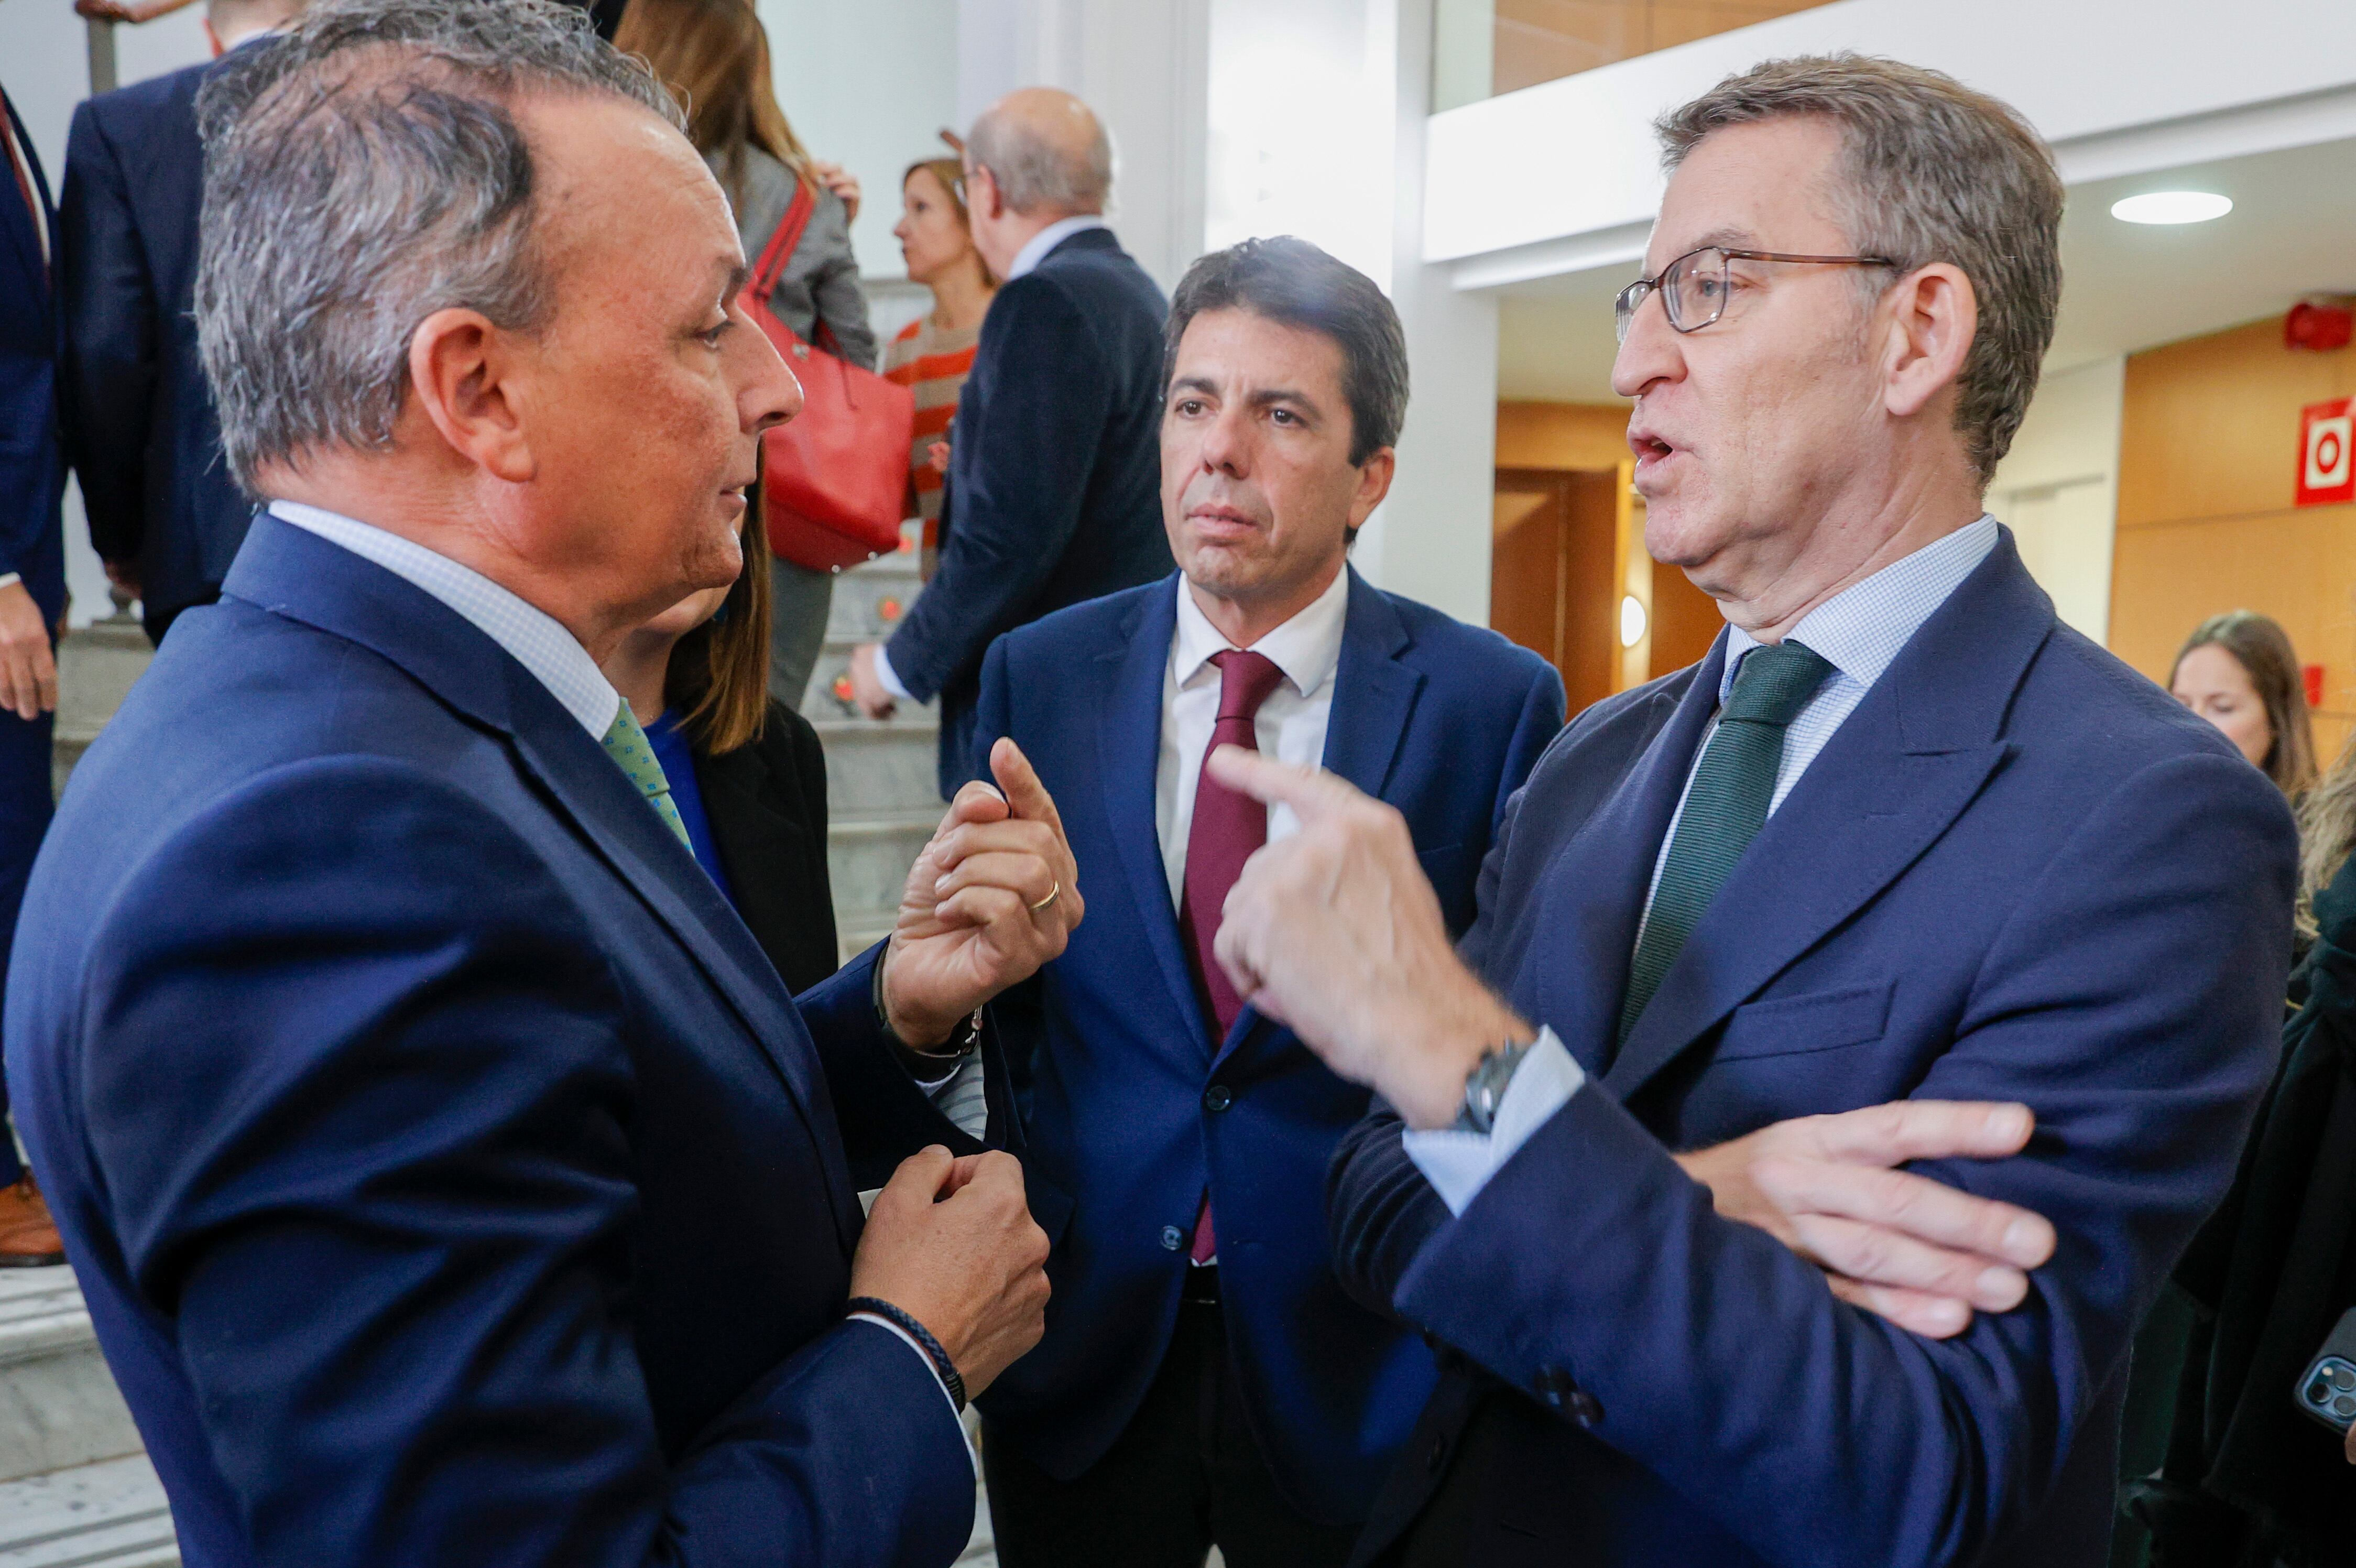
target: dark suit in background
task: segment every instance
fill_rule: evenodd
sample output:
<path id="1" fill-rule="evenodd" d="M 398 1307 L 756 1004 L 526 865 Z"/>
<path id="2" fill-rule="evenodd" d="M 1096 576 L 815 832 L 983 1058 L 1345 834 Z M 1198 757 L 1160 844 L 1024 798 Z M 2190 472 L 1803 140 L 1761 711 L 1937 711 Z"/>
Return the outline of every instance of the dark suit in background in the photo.
<path id="1" fill-rule="evenodd" d="M 773 697 L 761 738 L 721 756 L 695 752 L 695 781 L 736 910 L 791 991 L 801 992 L 831 975 L 840 964 L 827 854 L 827 783 L 822 746 L 809 722 Z"/>
<path id="2" fill-rule="evenodd" d="M 1515 803 L 1483 876 L 1466 961 L 1526 1018 L 1552 1029 L 1589 1079 L 1453 1218 L 1406 1154 L 1396 1117 L 1370 1118 L 1335 1162 L 1332 1208 L 1342 1277 L 1451 1348 L 1440 1389 L 1376 1509 L 1360 1555 L 1421 1568 L 1807 1564 L 2083 1568 L 2104 1559 L 2128 1340 L 2199 1222 L 2223 1193 L 2276 1057 L 2297 850 L 2281 794 L 2210 727 L 2057 618 L 2006 535 L 1902 646 L 1741 854 L 1622 1044 L 1616 1028 L 1655 862 L 1718 703 L 1726 633 L 1699 665 L 1591 707 L 1553 746 Z M 2038 1130 L 2021 1156 L 1912 1167 L 2051 1218 L 2061 1243 L 2021 1305 L 1933 1342 L 1833 1298 L 1820 1269 L 1759 1230 L 1723 1219 L 1670 1157 L 1787 1119 L 1907 1098 L 2027 1102 Z"/>
<path id="3" fill-rule="evenodd" d="M 63 614 L 66 597 L 60 511 L 66 467 L 59 430 L 56 372 L 61 334 L 43 231 L 53 243 L 57 224 L 48 185 L 26 128 L 2 90 L 0 110 L 22 166 L 22 177 L 0 147 L 0 573 L 18 573 L 46 622 L 54 626 Z M 4 964 L 26 882 L 50 817 L 53 714 L 28 720 L 0 712 L 0 966 Z M 5 1126 L 7 1097 L 0 1086 L 0 1187 L 13 1187 L 24 1174 Z"/>
<path id="4" fill-rule="evenodd" d="M 990 305 L 970 376 L 960 394 L 939 535 L 938 570 L 887 645 L 892 671 L 919 702 L 940 697 L 939 787 L 945 800 L 971 777 L 973 714 L 983 656 L 995 637 L 1060 607 L 1162 578 L 1173 567 L 1159 506 L 1159 452 L 1165 297 L 1107 229 L 1076 231 L 1055 245 L 1031 273 L 1007 283 Z"/>
<path id="5" fill-rule="evenodd" d="M 1191 1263 L 1183 1244 L 1207 1187 L 1217 1217 L 1217 1313 L 1248 1429 L 1286 1503 L 1313 1522 L 1355 1528 L 1432 1386 L 1430 1355 L 1411 1331 L 1346 1297 L 1329 1264 L 1323 1176 L 1337 1142 L 1365 1112 L 1368 1093 L 1330 1073 L 1290 1032 L 1246 1007 L 1223 1043 L 1215 1037 L 1191 972 L 1157 830 L 1157 779 L 1178 587 L 1176 578 L 1057 613 L 996 643 L 982 677 L 974 767 L 1001 734 L 1015 738 L 1055 795 L 1087 887 L 1088 914 L 1066 953 L 997 1004 L 1010 1055 L 1028 1058 L 1032 1085 L 1023 1138 L 1029 1194 L 1054 1242 L 1047 1337 L 984 1395 L 997 1496 L 1002 1443 L 1061 1482 L 1087 1472 L 1135 1423 L 1177 1334 Z M 1323 765 L 1403 811 L 1452 932 L 1473 918 L 1475 876 L 1507 801 L 1563 721 L 1560 679 L 1536 655 L 1350 575 Z M 1244 1539 L 1277 1527 L 1234 1520 Z M 1185 1486 L 1186 1470 L 1173 1464 L 1164 1489 Z"/>
<path id="6" fill-rule="evenodd" d="M 199 356 L 192 308 L 204 167 L 193 106 L 198 91 L 221 62 L 216 60 L 95 96 L 78 106 L 71 124 L 59 217 L 59 266 L 68 328 L 64 396 L 71 453 L 80 482 L 93 547 L 104 560 L 132 564 L 140 575 L 143 623 L 157 641 L 181 610 L 216 598 L 253 511 L 230 476 L 221 446 L 217 413 Z M 234 52 L 270 47 L 267 38 L 252 40 Z"/>

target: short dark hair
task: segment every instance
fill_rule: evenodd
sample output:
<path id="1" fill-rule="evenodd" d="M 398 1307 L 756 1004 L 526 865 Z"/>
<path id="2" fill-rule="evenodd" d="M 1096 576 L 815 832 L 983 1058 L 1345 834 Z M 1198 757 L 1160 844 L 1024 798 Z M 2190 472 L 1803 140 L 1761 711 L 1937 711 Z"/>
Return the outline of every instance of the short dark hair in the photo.
<path id="1" fill-rule="evenodd" d="M 1361 467 L 1376 450 L 1397 445 L 1409 396 L 1408 364 L 1403 331 L 1396 308 L 1369 277 L 1296 236 L 1247 240 L 1197 259 L 1187 270 L 1173 297 L 1166 329 L 1165 389 L 1174 370 L 1180 343 L 1194 317 L 1206 311 L 1240 308 L 1274 322 L 1322 334 L 1335 342 L 1343 356 L 1343 387 L 1353 422 L 1349 462 Z"/>

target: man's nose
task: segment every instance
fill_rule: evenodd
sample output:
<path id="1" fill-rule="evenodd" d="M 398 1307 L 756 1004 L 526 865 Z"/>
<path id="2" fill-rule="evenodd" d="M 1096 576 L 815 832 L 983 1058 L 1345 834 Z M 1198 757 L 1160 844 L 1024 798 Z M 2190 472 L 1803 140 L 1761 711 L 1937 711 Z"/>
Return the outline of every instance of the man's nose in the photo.
<path id="1" fill-rule="evenodd" d="M 1649 289 L 1630 320 L 1627 334 L 1619 346 L 1612 369 L 1612 389 L 1621 396 L 1633 398 L 1657 381 L 1676 378 L 1683 369 L 1679 336 L 1670 325 L 1659 288 Z"/>
<path id="2" fill-rule="evenodd" d="M 1201 462 L 1207 468 L 1240 475 L 1248 467 L 1251 429 L 1248 412 L 1227 408 L 1215 416 L 1205 432 L 1201 450 Z"/>
<path id="3" fill-rule="evenodd" d="M 749 433 L 757 433 L 791 419 L 800 412 L 805 399 L 799 381 L 768 337 L 748 317 L 730 338 L 743 347 L 737 358 L 739 417 Z"/>

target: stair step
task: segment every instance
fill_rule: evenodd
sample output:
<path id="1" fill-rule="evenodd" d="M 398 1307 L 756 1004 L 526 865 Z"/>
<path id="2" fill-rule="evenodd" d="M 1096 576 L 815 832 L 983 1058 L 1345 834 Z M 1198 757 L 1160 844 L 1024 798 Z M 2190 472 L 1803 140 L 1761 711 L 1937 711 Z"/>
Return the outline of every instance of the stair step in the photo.
<path id="1" fill-rule="evenodd" d="M 0 1568 L 178 1568 L 181 1560 L 164 1488 L 144 1455 L 136 1454 L 0 1484 Z"/>
<path id="2" fill-rule="evenodd" d="M 61 1267 L 0 1271 L 0 1482 L 140 1452 L 141 1440 L 100 1351 L 81 1294 L 69 1269 Z"/>

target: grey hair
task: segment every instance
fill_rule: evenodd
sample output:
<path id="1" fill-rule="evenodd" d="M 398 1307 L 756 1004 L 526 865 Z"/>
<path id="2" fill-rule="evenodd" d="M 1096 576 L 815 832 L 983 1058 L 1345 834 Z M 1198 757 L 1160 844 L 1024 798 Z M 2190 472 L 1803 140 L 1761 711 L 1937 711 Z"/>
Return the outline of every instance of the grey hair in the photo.
<path id="1" fill-rule="evenodd" d="M 1066 213 L 1100 213 L 1108 202 L 1115 175 L 1115 155 L 1109 134 L 1098 119 L 1093 136 L 1077 160 L 1032 130 L 1017 116 L 991 111 L 976 118 L 965 152 L 971 166 L 989 169 L 1008 208 L 1026 216 L 1046 209 Z"/>
<path id="2" fill-rule="evenodd" d="M 2066 194 L 2047 145 L 2016 110 L 1940 72 L 1883 59 L 1844 53 L 1768 61 L 1727 81 L 1656 122 L 1665 168 L 1672 171 L 1711 131 L 1785 116 L 1818 117 L 1836 125 L 1843 151 L 1830 199 L 1854 251 L 1890 259 L 1901 274 L 1936 262 L 1954 264 L 1972 282 L 1978 312 L 1978 327 L 1958 381 L 1956 426 L 1983 488 L 2011 445 L 2032 398 L 2054 328 L 2062 282 L 2057 233 Z M 1888 277 L 1868 269 L 1859 275 L 1876 295 L 1888 285 Z"/>
<path id="3" fill-rule="evenodd" d="M 681 127 L 679 105 L 642 61 L 617 53 L 594 35 L 585 11 L 549 0 L 322 0 L 282 38 L 231 56 L 197 100 L 206 170 L 194 314 L 231 473 L 252 494 L 259 467 L 321 448 L 387 446 L 409 391 L 409 342 L 424 318 L 444 308 L 472 308 L 503 329 L 530 332 L 545 326 L 553 300 L 534 234 L 536 177 L 532 151 L 511 110 L 520 93 L 614 94 Z"/>

